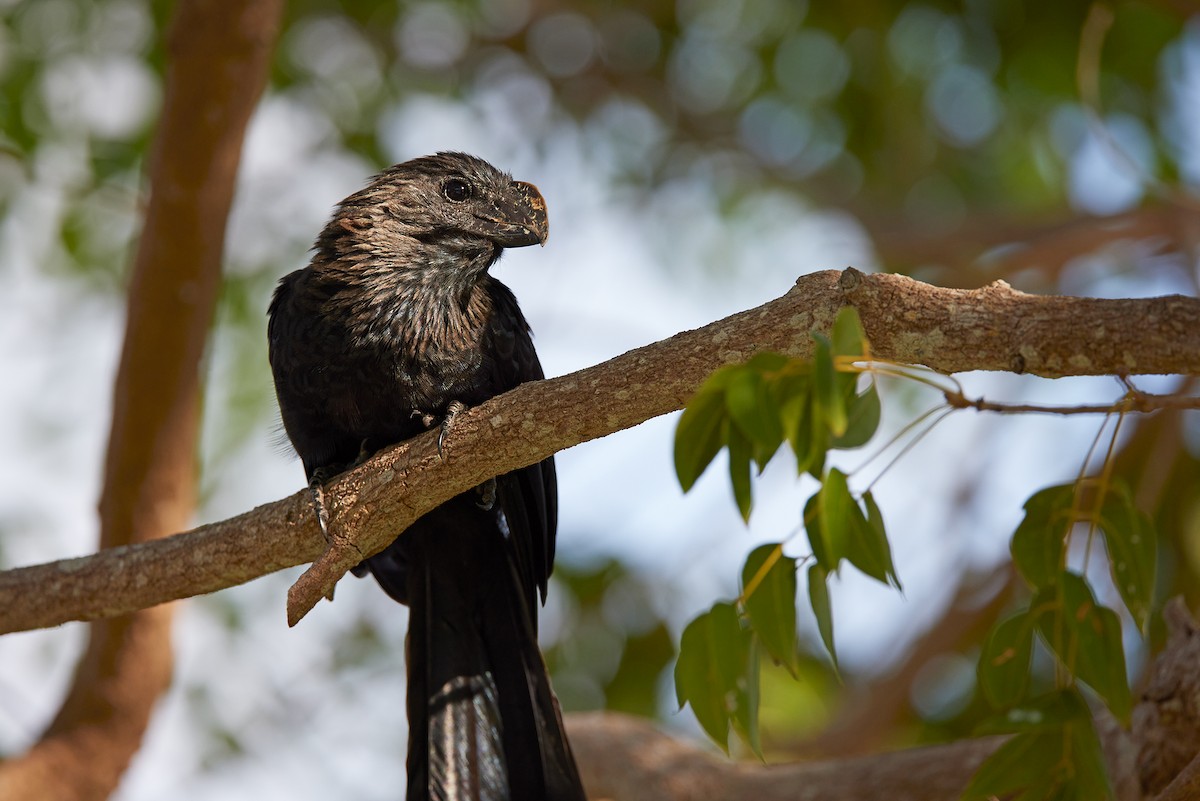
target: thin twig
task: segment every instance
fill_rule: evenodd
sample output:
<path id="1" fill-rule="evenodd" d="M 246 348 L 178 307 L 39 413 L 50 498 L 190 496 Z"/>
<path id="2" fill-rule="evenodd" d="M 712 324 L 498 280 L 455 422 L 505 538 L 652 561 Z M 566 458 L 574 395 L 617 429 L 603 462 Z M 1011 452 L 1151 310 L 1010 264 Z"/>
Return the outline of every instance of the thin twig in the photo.
<path id="1" fill-rule="evenodd" d="M 994 402 L 979 398 L 973 399 L 957 392 L 946 390 L 944 394 L 947 405 L 957 409 L 969 409 L 1006 414 L 1023 414 L 1028 413 L 1061 415 L 1150 413 L 1163 410 L 1191 410 L 1200 409 L 1200 397 L 1172 395 L 1159 395 L 1137 391 L 1131 391 L 1119 400 L 1108 404 L 1087 404 L 1071 406 Z"/>

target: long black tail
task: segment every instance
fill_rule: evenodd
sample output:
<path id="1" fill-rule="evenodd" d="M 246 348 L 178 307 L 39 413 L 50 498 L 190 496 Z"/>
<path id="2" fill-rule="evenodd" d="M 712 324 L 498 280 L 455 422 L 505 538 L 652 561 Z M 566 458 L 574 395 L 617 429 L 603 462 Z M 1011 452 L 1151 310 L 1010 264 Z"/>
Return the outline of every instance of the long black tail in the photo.
<path id="1" fill-rule="evenodd" d="M 408 800 L 418 801 L 584 801 L 585 797 L 536 638 L 533 620 L 508 542 L 491 512 L 481 509 L 468 494 L 450 501 L 413 525 L 392 548 L 369 561 L 372 571 L 390 593 L 409 604 L 411 612 L 407 645 L 409 741 L 408 768 Z M 394 583 L 403 576 L 403 590 Z"/>

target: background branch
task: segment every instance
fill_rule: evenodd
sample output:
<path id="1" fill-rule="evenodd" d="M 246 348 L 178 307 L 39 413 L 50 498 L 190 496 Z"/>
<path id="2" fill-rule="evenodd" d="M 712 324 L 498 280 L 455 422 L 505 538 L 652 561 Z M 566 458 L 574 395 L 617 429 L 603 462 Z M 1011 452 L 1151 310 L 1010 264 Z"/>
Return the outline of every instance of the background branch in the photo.
<path id="1" fill-rule="evenodd" d="M 865 798 L 887 798 L 896 801 L 957 801 L 977 766 L 1002 742 L 1003 738 L 968 739 L 947 744 L 852 758 L 762 767 L 756 764 L 733 762 L 699 746 L 671 737 L 644 720 L 610 713 L 591 713 L 568 716 L 568 728 L 590 798 L 614 801 L 671 800 L 703 801 L 750 797 L 759 801 L 854 801 Z M 1135 710 L 1132 734 L 1125 732 L 1105 713 L 1096 720 L 1116 801 L 1136 801 L 1157 796 L 1159 801 L 1193 798 L 1199 772 L 1197 732 L 1200 728 L 1200 674 L 1194 669 L 1200 656 L 1200 641 L 1196 624 L 1178 597 L 1165 606 L 1164 616 L 1171 634 L 1165 649 L 1153 662 L 1147 689 Z"/>
<path id="2" fill-rule="evenodd" d="M 327 494 L 335 541 L 326 550 L 304 492 L 166 541 L 141 544 L 82 558 L 0 572 L 0 633 L 117 614 L 192 595 L 214 591 L 321 556 L 293 588 L 289 600 L 289 620 L 299 620 L 363 554 L 376 553 L 422 513 L 493 476 L 538 461 L 562 449 L 624 429 L 681 407 L 712 370 L 768 349 L 803 358 L 810 354 L 812 328 L 826 329 L 842 304 L 857 306 L 876 355 L 887 359 L 925 364 L 945 372 L 1020 369 L 1045 375 L 1200 373 L 1200 299 L 1177 296 L 1122 301 L 1027 295 L 1000 284 L 970 291 L 941 289 L 898 275 L 861 273 L 853 269 L 806 274 L 783 298 L 630 352 L 593 367 L 554 379 L 524 385 L 460 415 L 439 459 L 434 434 L 426 434 L 387 450 L 330 483 Z"/>
<path id="3" fill-rule="evenodd" d="M 246 126 L 261 92 L 282 6 L 281 0 L 228 4 L 213 0 L 185 0 L 179 6 L 169 35 L 170 65 L 166 75 L 164 107 L 150 167 L 150 199 L 130 282 L 126 334 L 116 381 L 111 430 L 100 507 L 100 547 L 149 541 L 181 529 L 194 510 L 195 460 L 201 393 L 201 362 L 219 291 L 224 233 Z M 160 606 L 94 623 L 67 697 L 45 734 L 24 756 L 0 762 L 0 801 L 103 799 L 110 795 L 140 744 L 154 704 L 171 679 L 170 607 Z M 23 592 L 37 605 L 41 589 L 35 586 Z M 104 604 L 102 592 L 93 599 Z"/>
<path id="4" fill-rule="evenodd" d="M 611 713 L 592 713 L 567 716 L 568 733 L 590 798 L 611 801 L 717 801 L 727 799 L 755 799 L 759 801 L 855 801 L 866 798 L 886 798 L 896 801 L 957 801 L 975 769 L 1002 742 L 1002 738 L 979 739 L 863 757 L 764 767 L 758 764 L 733 762 L 710 750 L 667 735 L 645 720 Z"/>

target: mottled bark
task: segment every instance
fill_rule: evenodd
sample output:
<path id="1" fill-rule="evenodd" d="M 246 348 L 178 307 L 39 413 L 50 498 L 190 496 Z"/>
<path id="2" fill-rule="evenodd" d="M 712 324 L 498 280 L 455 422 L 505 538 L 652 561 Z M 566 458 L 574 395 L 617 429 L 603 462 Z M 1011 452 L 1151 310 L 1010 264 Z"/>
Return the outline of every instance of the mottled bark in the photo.
<path id="1" fill-rule="evenodd" d="M 459 415 L 439 459 L 435 434 L 424 435 L 385 451 L 330 483 L 327 494 L 334 544 L 327 549 L 314 521 L 306 492 L 167 540 L 135 545 L 88 557 L 0 572 L 0 633 L 113 615 L 238 584 L 282 568 L 320 559 L 293 589 L 288 615 L 295 622 L 325 594 L 350 566 L 387 545 L 397 530 L 447 499 L 493 476 L 540 460 L 561 449 L 622 430 L 681 407 L 712 370 L 768 349 L 803 358 L 811 354 L 810 330 L 828 328 L 841 305 L 857 306 L 877 357 L 924 363 L 947 372 L 1011 369 L 1018 360 L 1025 371 L 1043 374 L 1200 373 L 1200 299 L 1180 297 L 1116 300 L 1031 296 L 997 285 L 973 291 L 939 289 L 898 275 L 868 275 L 851 270 L 819 272 L 801 277 L 793 289 L 777 300 L 563 377 L 527 384 Z"/>

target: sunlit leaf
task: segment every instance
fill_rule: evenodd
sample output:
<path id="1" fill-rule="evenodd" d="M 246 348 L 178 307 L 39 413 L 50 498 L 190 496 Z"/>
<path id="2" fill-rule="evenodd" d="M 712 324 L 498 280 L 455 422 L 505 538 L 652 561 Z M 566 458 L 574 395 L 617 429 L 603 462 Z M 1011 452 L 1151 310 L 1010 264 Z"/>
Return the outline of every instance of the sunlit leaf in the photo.
<path id="1" fill-rule="evenodd" d="M 755 548 L 747 558 L 742 573 L 745 609 L 751 627 L 772 659 L 783 665 L 795 676 L 799 669 L 799 657 L 797 647 L 796 600 L 797 591 L 796 560 L 781 554 L 782 544 L 768 543 Z M 755 585 L 750 587 L 768 561 L 775 560 Z"/>
<path id="2" fill-rule="evenodd" d="M 836 569 L 841 559 L 847 557 L 852 534 L 850 529 L 854 524 L 854 516 L 858 511 L 857 506 L 850 494 L 845 474 L 833 467 L 827 474 L 818 495 L 817 514 L 820 538 L 823 543 L 824 558 L 818 554 L 818 561 L 832 571 Z M 810 543 L 813 538 L 810 531 Z"/>
<path id="3" fill-rule="evenodd" d="M 1151 517 L 1135 507 L 1128 489 L 1122 486 L 1107 492 L 1101 511 L 1100 520 L 1110 558 L 1110 566 L 1114 582 L 1127 608 L 1140 629 L 1145 632 L 1150 616 L 1156 573 L 1157 537 Z"/>
<path id="4" fill-rule="evenodd" d="M 682 633 L 679 656 L 675 669 L 676 696 L 681 709 L 686 704 L 690 705 L 698 721 L 712 739 L 728 752 L 728 730 L 731 714 L 731 694 L 737 690 L 737 683 L 747 664 L 747 642 L 732 603 L 717 603 L 710 610 L 691 621 Z"/>
<path id="5" fill-rule="evenodd" d="M 1013 535 L 1010 547 L 1015 565 L 1027 582 L 1035 589 L 1046 587 L 1056 581 L 1064 565 L 1064 556 L 1075 489 L 1073 483 L 1043 489 L 1031 496 L 1024 504 L 1025 516 Z"/>
<path id="6" fill-rule="evenodd" d="M 773 397 L 774 404 L 779 409 L 779 417 L 784 436 L 792 446 L 794 451 L 798 451 L 797 440 L 802 437 L 807 439 L 809 432 L 807 417 L 811 408 L 812 380 L 809 372 L 791 373 L 777 378 L 769 384 L 769 390 Z"/>
<path id="7" fill-rule="evenodd" d="M 778 372 L 789 366 L 793 359 L 777 352 L 763 351 L 754 355 L 745 363 L 745 367 L 753 370 L 761 374 L 768 374 Z"/>
<path id="8" fill-rule="evenodd" d="M 848 423 L 845 397 L 840 390 L 836 377 L 830 340 L 820 333 L 813 332 L 812 337 L 815 343 L 813 358 L 814 395 L 817 411 L 831 435 L 837 437 L 845 434 Z"/>
<path id="9" fill-rule="evenodd" d="M 780 412 L 761 373 L 747 365 L 735 373 L 726 387 L 726 401 L 729 414 L 735 424 L 751 443 L 753 456 L 761 471 L 783 441 L 783 431 L 780 419 Z"/>
<path id="10" fill-rule="evenodd" d="M 857 309 L 852 306 L 844 306 L 837 312 L 831 333 L 832 348 L 834 356 L 842 356 L 859 357 L 866 354 L 866 336 Z"/>
<path id="11" fill-rule="evenodd" d="M 682 489 L 688 492 L 725 443 L 723 434 L 727 420 L 724 391 L 702 391 L 691 400 L 681 416 L 675 433 L 674 452 L 675 470 Z"/>
<path id="12" fill-rule="evenodd" d="M 862 498 L 867 511 L 866 516 L 851 499 L 851 522 L 846 552 L 846 558 L 865 574 L 883 583 L 890 583 L 898 589 L 902 589 L 896 573 L 881 513 L 869 490 Z"/>
<path id="13" fill-rule="evenodd" d="M 873 437 L 879 426 L 881 415 L 881 404 L 875 383 L 872 380 L 864 392 L 853 396 L 848 405 L 846 430 L 841 436 L 831 438 L 830 446 L 839 449 L 850 449 L 860 447 L 865 444 Z"/>
<path id="14" fill-rule="evenodd" d="M 822 416 L 816 408 L 817 404 L 815 391 L 810 397 L 810 408 L 807 420 L 809 427 L 809 435 L 807 441 L 807 450 L 803 459 L 798 458 L 798 470 L 802 472 L 806 471 L 815 478 L 820 480 L 823 474 L 830 437 L 829 431 Z"/>
<path id="15" fill-rule="evenodd" d="M 736 504 L 743 519 L 748 523 L 752 509 L 752 493 L 751 470 L 752 446 L 749 440 L 736 425 L 727 425 L 729 468 L 729 474 Z"/>
<path id="16" fill-rule="evenodd" d="M 763 759 L 759 725 L 760 691 L 760 670 L 758 649 L 750 632 L 746 631 L 742 633 L 746 643 L 745 648 L 747 660 L 745 668 L 738 680 L 735 693 L 734 712 L 731 720 L 737 733 L 759 759 Z"/>
<path id="17" fill-rule="evenodd" d="M 828 432 L 821 423 L 819 415 L 812 415 L 811 419 L 814 425 L 814 430 L 806 471 L 814 478 L 820 480 L 825 468 L 825 464 L 828 451 L 828 442 L 829 436 Z"/>
<path id="18" fill-rule="evenodd" d="M 834 636 L 832 611 L 828 587 L 828 579 L 829 573 L 819 564 L 812 564 L 808 571 L 808 590 L 811 607 L 817 622 L 819 633 L 836 671 L 838 662 L 834 645 Z"/>
<path id="19" fill-rule="evenodd" d="M 1063 572 L 1055 586 L 1047 587 L 1037 593 L 1032 608 L 1041 610 L 1037 621 L 1040 634 L 1070 672 L 1093 689 L 1104 701 L 1115 717 L 1124 722 L 1128 720 L 1132 704 L 1127 679 L 1120 621 L 1116 613 L 1098 603 L 1084 578 L 1072 572 Z"/>
<path id="20" fill-rule="evenodd" d="M 997 708 L 1011 707 L 1023 698 L 1028 686 L 1035 623 L 1027 612 L 1021 612 L 997 624 L 990 633 L 979 658 L 977 672 L 980 686 L 990 704 Z"/>
<path id="21" fill-rule="evenodd" d="M 835 552 L 835 545 L 826 538 L 821 525 L 820 506 L 820 499 L 821 491 L 819 490 L 806 501 L 803 516 L 804 526 L 816 563 L 824 568 L 828 572 L 836 572 L 841 556 Z"/>

